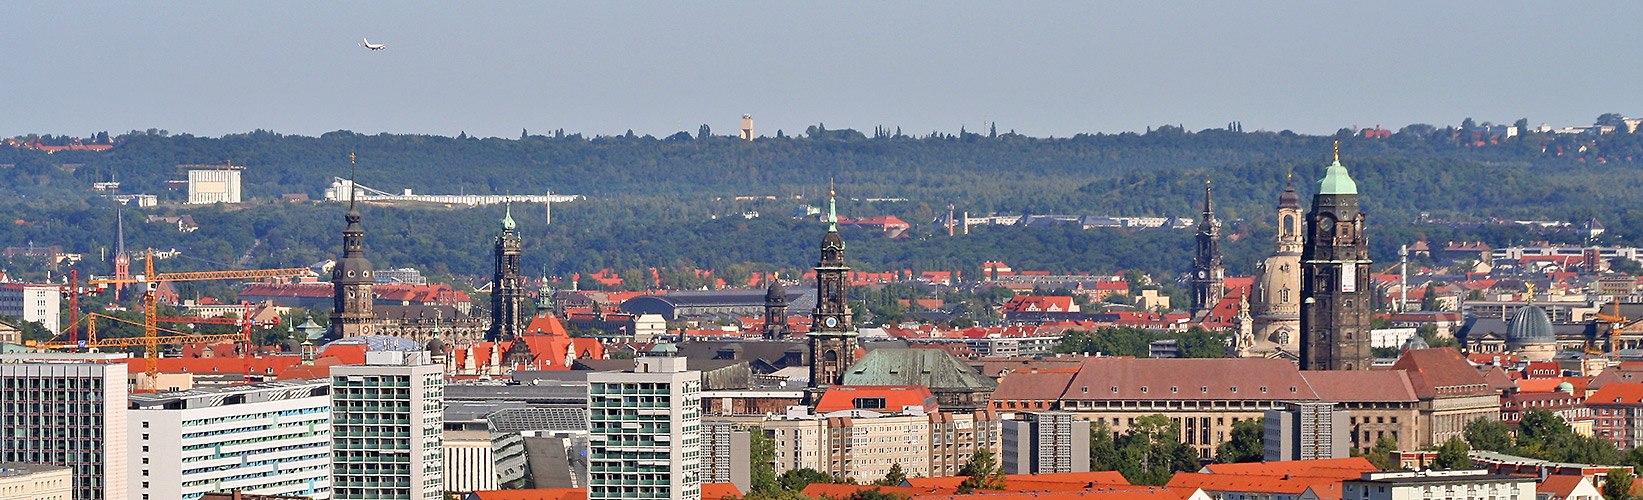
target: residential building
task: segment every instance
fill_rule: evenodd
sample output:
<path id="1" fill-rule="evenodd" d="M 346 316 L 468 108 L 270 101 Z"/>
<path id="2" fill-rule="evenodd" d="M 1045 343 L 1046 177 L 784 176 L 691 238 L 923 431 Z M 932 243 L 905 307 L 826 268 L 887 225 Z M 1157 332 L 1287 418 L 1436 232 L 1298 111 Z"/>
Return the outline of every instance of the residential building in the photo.
<path id="1" fill-rule="evenodd" d="M 365 364 L 332 366 L 330 370 L 333 443 L 332 499 L 372 499 L 439 500 L 443 494 L 443 367 L 433 363 L 425 351 L 366 351 Z"/>
<path id="2" fill-rule="evenodd" d="M 1081 472 L 1089 472 L 1090 421 L 1076 418 L 1074 414 L 1066 412 L 1021 412 L 1016 414 L 1016 418 L 1002 421 L 1002 469 L 1005 474 L 1035 474 Z"/>
<path id="3" fill-rule="evenodd" d="M 1348 422 L 1348 411 L 1338 411 L 1333 402 L 1291 402 L 1286 409 L 1266 411 L 1264 419 L 1264 460 L 1271 461 L 1311 460 L 1347 458 L 1351 431 Z"/>
<path id="4" fill-rule="evenodd" d="M 0 462 L 63 466 L 72 468 L 74 500 L 124 500 L 128 498 L 127 379 L 125 355 L 105 354 L 0 354 L 0 430 Z"/>
<path id="5" fill-rule="evenodd" d="M 701 372 L 686 370 L 684 357 L 640 357 L 634 370 L 623 372 L 596 372 L 588 375 L 589 443 L 589 469 L 588 500 L 641 498 L 646 499 L 699 500 L 701 496 Z"/>
<path id="6" fill-rule="evenodd" d="M 1618 449 L 1627 450 L 1643 446 L 1643 383 L 1620 382 L 1606 384 L 1595 393 L 1585 399 L 1585 406 L 1593 413 L 1593 436 L 1612 442 Z"/>
<path id="7" fill-rule="evenodd" d="M 907 477 L 947 477 L 956 475 L 977 448 L 984 448 L 998 455 L 1000 438 L 999 426 L 984 412 L 964 413 L 930 412 L 913 405 L 895 404 L 893 396 L 884 395 L 885 410 L 847 409 L 824 413 L 810 413 L 800 405 L 781 415 L 747 415 L 712 417 L 711 421 L 761 427 L 775 443 L 775 473 L 806 468 L 863 482 L 882 479 L 893 465 L 900 465 Z M 850 400 L 875 399 L 872 395 L 852 394 Z"/>
<path id="8" fill-rule="evenodd" d="M 1342 482 L 1341 499 L 1383 500 L 1411 500 L 1428 498 L 1495 498 L 1499 500 L 1535 500 L 1537 477 L 1492 474 L 1485 470 L 1449 470 L 1439 471 L 1427 470 L 1408 472 L 1366 472 L 1358 479 L 1350 479 Z"/>
<path id="9" fill-rule="evenodd" d="M 73 480 L 70 468 L 66 467 L 37 465 L 7 462 L 0 462 L 0 500 L 68 500 L 72 499 Z"/>
<path id="10" fill-rule="evenodd" d="M 2 283 L 0 287 L 0 315 L 16 317 L 24 321 L 32 321 L 40 323 L 54 334 L 61 332 L 60 326 L 61 309 L 60 300 L 62 288 L 56 285 L 16 283 Z"/>
<path id="11" fill-rule="evenodd" d="M 130 396 L 129 428 L 130 470 L 136 479 L 129 484 L 130 499 L 194 499 L 211 492 L 237 492 L 274 495 L 298 495 L 318 499 L 330 498 L 331 442 L 330 385 L 327 379 L 303 379 L 255 384 L 197 388 L 183 391 L 139 393 Z"/>

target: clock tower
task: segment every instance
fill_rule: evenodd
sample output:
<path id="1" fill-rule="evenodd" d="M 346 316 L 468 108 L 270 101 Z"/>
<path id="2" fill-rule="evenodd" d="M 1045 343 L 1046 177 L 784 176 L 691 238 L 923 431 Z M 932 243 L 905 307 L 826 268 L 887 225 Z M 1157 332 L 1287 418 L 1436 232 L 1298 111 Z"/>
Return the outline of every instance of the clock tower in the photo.
<path id="1" fill-rule="evenodd" d="M 835 193 L 830 191 L 828 218 L 829 228 L 821 243 L 821 258 L 816 267 L 818 293 L 817 304 L 812 316 L 812 326 L 807 338 L 811 356 L 810 369 L 810 384 L 812 389 L 824 389 L 828 386 L 842 384 L 845 371 L 853 361 L 857 343 L 857 334 L 848 304 L 849 268 L 844 259 L 845 244 L 838 232 Z"/>
<path id="2" fill-rule="evenodd" d="M 1360 208 L 1356 184 L 1340 161 L 1337 141 L 1334 163 L 1328 166 L 1306 218 L 1310 223 L 1301 256 L 1301 318 L 1300 368 L 1304 370 L 1368 370 L 1372 361 L 1370 316 L 1373 290 L 1370 280 L 1370 263 L 1365 234 L 1365 217 Z"/>
<path id="3" fill-rule="evenodd" d="M 373 334 L 375 318 L 373 311 L 374 296 L 373 291 L 374 278 L 372 264 L 363 254 L 364 231 L 360 223 L 362 217 L 355 204 L 354 198 L 356 190 L 351 172 L 349 183 L 349 209 L 345 216 L 346 226 L 343 232 L 343 255 L 332 268 L 332 277 L 334 299 L 331 320 L 332 337 L 339 338 Z M 354 164 L 354 156 L 350 153 L 350 163 Z"/>
<path id="4" fill-rule="evenodd" d="M 523 331 L 524 321 L 521 316 L 524 293 L 523 289 L 524 279 L 521 274 L 521 241 L 516 230 L 516 224 L 511 215 L 511 204 L 506 210 L 502 223 L 502 233 L 495 241 L 495 267 L 492 285 L 492 323 L 487 338 L 492 341 L 513 340 Z"/>
<path id="5" fill-rule="evenodd" d="M 1219 245 L 1220 222 L 1215 218 L 1212 205 L 1210 183 L 1206 180 L 1202 218 L 1197 228 L 1196 239 L 1196 248 L 1193 274 L 1191 278 L 1192 297 L 1191 312 L 1194 318 L 1203 318 L 1225 294 L 1224 279 L 1224 271 Z"/>

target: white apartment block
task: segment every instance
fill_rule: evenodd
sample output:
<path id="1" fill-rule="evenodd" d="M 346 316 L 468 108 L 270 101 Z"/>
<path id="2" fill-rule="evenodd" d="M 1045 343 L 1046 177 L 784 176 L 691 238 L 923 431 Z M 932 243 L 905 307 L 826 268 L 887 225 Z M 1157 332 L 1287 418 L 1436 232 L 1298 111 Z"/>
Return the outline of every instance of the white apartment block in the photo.
<path id="1" fill-rule="evenodd" d="M 444 486 L 443 436 L 443 366 L 432 363 L 427 353 L 420 351 L 369 351 L 363 365 L 340 365 L 331 367 L 332 447 L 332 499 L 374 499 L 441 500 Z"/>
<path id="2" fill-rule="evenodd" d="M 700 476 L 701 372 L 685 370 L 685 358 L 661 357 L 640 357 L 635 370 L 628 372 L 597 372 L 588 375 L 589 442 L 589 500 L 638 499 L 700 500 L 701 496 Z"/>
<path id="3" fill-rule="evenodd" d="M 74 499 L 127 500 L 127 366 L 121 361 L 126 356 L 111 354 L 0 354 L 0 462 L 64 466 L 72 470 Z"/>
<path id="4" fill-rule="evenodd" d="M 61 304 L 61 288 L 55 285 L 12 283 L 0 284 L 0 315 L 17 317 L 25 321 L 38 322 L 55 334 L 60 332 Z"/>
<path id="5" fill-rule="evenodd" d="M 1537 496 L 1536 490 L 1537 478 L 1533 476 L 1520 476 L 1491 474 L 1486 470 L 1448 470 L 1442 471 L 1390 472 L 1376 472 L 1366 473 L 1359 479 L 1350 479 L 1342 482 L 1342 499 L 1389 500 L 1458 499 L 1480 500 L 1484 499 L 1505 500 L 1535 500 Z"/>
<path id="6" fill-rule="evenodd" d="M 801 407 L 794 407 L 785 415 L 731 416 L 713 417 L 712 422 L 732 422 L 745 427 L 759 426 L 775 443 L 775 473 L 806 468 L 863 482 L 882 479 L 893 465 L 900 465 L 907 477 L 944 477 L 956 475 L 979 446 L 999 455 L 1000 427 L 995 425 L 978 425 L 973 414 L 963 413 L 908 411 L 897 413 L 884 413 L 866 410 L 844 410 L 817 415 L 809 413 Z"/>
<path id="7" fill-rule="evenodd" d="M 72 474 L 68 467 L 45 466 L 0 462 L 0 500 L 70 500 L 72 496 Z"/>
<path id="8" fill-rule="evenodd" d="M 188 184 L 189 204 L 237 203 L 242 202 L 241 193 L 241 174 L 244 170 L 237 168 L 212 168 L 188 169 Z"/>
<path id="9" fill-rule="evenodd" d="M 130 500 L 193 499 L 212 492 L 239 492 L 264 495 L 298 495 L 321 500 L 330 498 L 331 445 L 329 379 L 314 379 L 216 387 L 204 387 L 184 391 L 132 394 L 129 418 L 132 475 Z"/>

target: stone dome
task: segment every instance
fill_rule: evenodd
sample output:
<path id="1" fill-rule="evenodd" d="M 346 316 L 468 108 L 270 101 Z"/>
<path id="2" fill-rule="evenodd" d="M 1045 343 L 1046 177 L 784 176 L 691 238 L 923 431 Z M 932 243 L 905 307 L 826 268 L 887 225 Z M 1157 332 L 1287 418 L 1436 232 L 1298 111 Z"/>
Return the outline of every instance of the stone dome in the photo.
<path id="1" fill-rule="evenodd" d="M 767 290 L 766 301 L 771 301 L 786 300 L 786 291 L 784 286 L 777 280 L 773 279 Z"/>
<path id="2" fill-rule="evenodd" d="M 446 344 L 440 339 L 436 337 L 430 340 L 426 345 L 426 350 L 434 355 L 441 355 L 445 354 Z"/>
<path id="3" fill-rule="evenodd" d="M 1540 307 L 1532 305 L 1528 305 L 1518 309 L 1507 325 L 1506 340 L 1507 344 L 1555 343 L 1556 339 L 1548 316 Z"/>

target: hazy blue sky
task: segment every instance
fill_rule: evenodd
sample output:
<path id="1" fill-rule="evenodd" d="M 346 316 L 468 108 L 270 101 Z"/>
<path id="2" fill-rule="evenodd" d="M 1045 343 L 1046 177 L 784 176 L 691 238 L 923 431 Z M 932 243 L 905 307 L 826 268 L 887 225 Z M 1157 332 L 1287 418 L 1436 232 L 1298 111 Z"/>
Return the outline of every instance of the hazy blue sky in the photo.
<path id="1" fill-rule="evenodd" d="M 818 121 L 834 128 L 900 127 L 908 133 L 983 129 L 986 122 L 1035 136 L 1142 130 L 1149 125 L 1178 124 L 1197 130 L 1241 120 L 1246 128 L 1328 134 L 1341 127 L 1477 121 L 1587 124 L 1604 111 L 1643 116 L 1643 2 L 1102 2 L 1090 3 L 950 2 L 575 2 L 94 2 L 8 3 L 1 19 L 0 136 L 28 133 L 74 134 L 154 128 L 212 136 L 260 128 L 307 135 L 339 130 L 517 137 L 521 130 L 664 135 L 708 123 L 719 134 L 732 134 L 742 113 L 754 114 L 759 134 L 792 133 Z M 362 36 L 390 46 L 374 53 L 357 46 Z"/>

